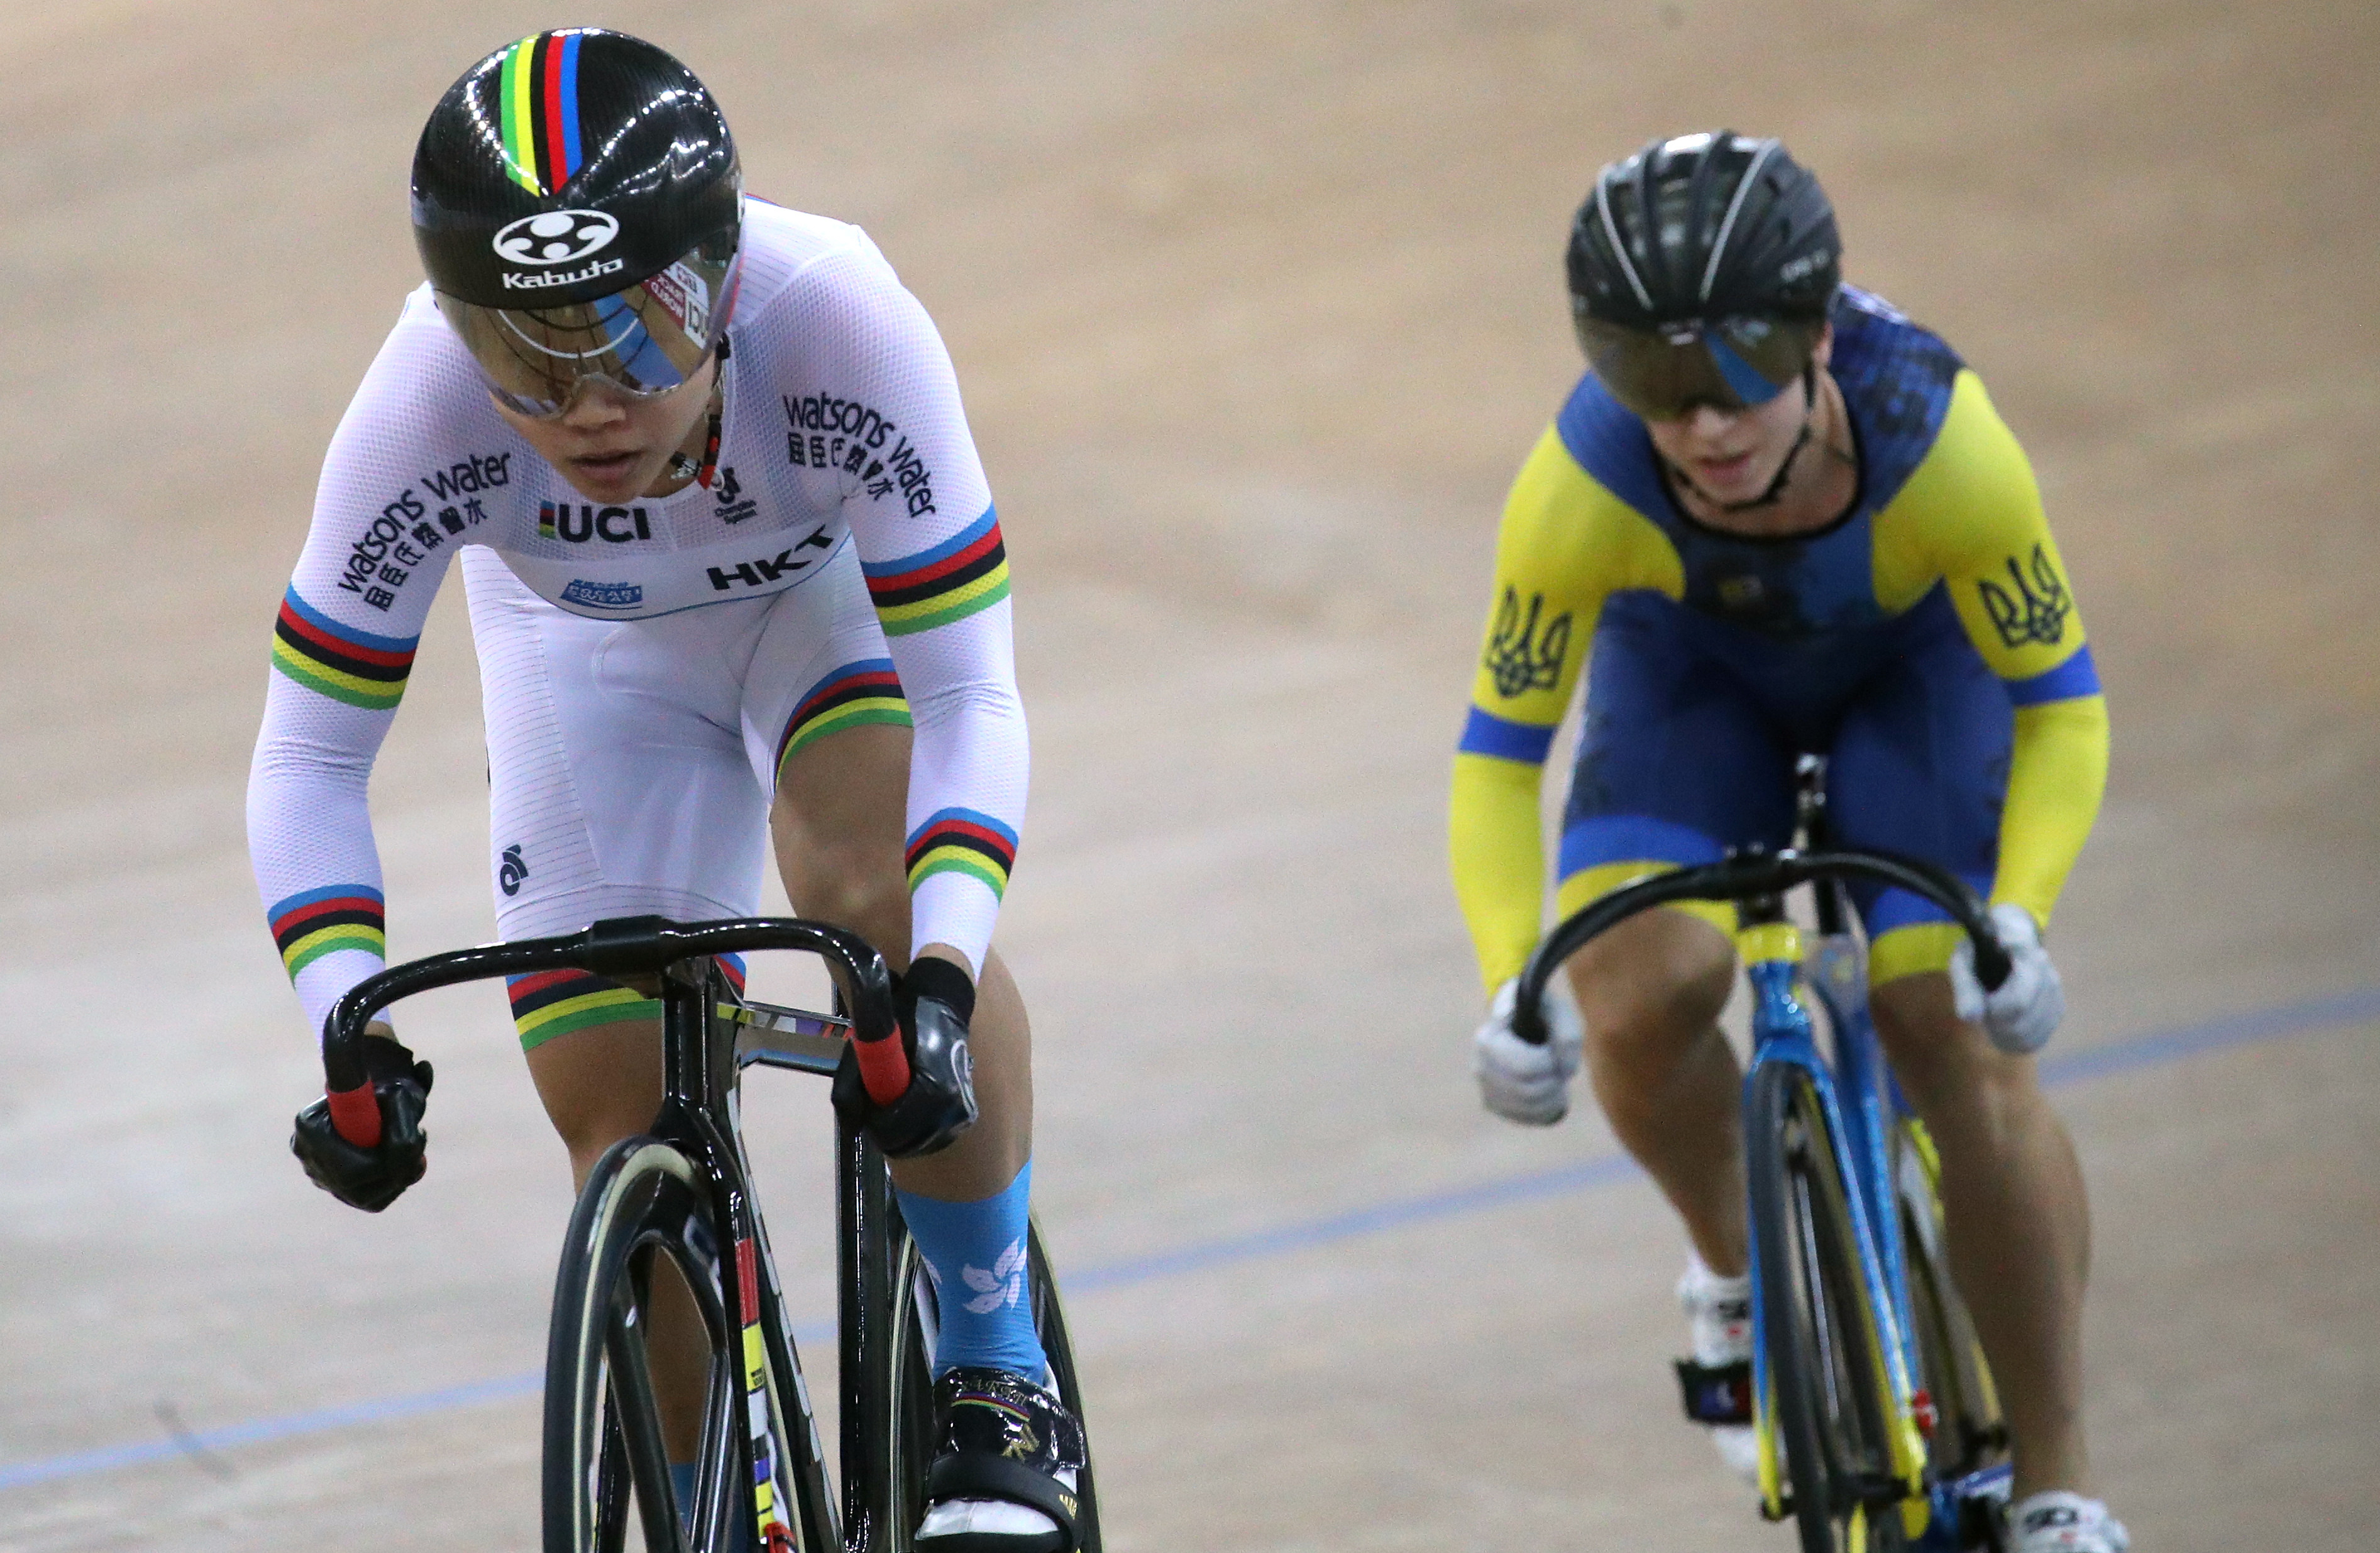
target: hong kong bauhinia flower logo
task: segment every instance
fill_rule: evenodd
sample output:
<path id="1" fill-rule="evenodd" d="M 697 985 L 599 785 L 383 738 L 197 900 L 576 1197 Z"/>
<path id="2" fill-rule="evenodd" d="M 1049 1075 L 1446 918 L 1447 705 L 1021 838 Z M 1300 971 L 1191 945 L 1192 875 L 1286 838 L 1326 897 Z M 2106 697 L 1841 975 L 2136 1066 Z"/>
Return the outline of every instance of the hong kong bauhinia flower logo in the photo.
<path id="1" fill-rule="evenodd" d="M 1005 1304 L 1014 1305 L 1021 1295 L 1026 1256 L 1024 1240 L 1019 1238 L 1002 1253 L 990 1270 L 965 1264 L 962 1268 L 962 1280 L 978 1294 L 965 1302 L 965 1308 L 972 1314 L 986 1315 Z"/>

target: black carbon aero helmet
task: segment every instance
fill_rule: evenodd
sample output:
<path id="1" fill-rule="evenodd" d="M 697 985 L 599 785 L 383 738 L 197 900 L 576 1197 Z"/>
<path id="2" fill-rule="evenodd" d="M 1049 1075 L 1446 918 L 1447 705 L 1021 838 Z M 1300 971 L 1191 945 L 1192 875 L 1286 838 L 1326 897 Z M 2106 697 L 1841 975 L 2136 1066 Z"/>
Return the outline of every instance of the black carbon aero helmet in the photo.
<path id="1" fill-rule="evenodd" d="M 672 55 L 637 38 L 593 28 L 536 33 L 489 55 L 451 87 L 430 115 L 414 155 L 411 204 L 414 237 L 440 307 L 503 402 L 529 415 L 558 414 L 579 380 L 599 376 L 633 394 L 665 393 L 693 375 L 721 339 L 733 306 L 742 212 L 740 163 L 724 117 L 707 88 Z"/>
<path id="2" fill-rule="evenodd" d="M 1579 340 L 1596 374 L 1624 406 L 1646 419 L 1672 419 L 1703 403 L 1734 409 L 1767 401 L 1805 371 L 1840 285 L 1840 240 L 1830 202 L 1815 178 L 1774 139 L 1752 139 L 1723 130 L 1658 141 L 1603 169 L 1573 224 L 1567 256 L 1569 287 Z"/>

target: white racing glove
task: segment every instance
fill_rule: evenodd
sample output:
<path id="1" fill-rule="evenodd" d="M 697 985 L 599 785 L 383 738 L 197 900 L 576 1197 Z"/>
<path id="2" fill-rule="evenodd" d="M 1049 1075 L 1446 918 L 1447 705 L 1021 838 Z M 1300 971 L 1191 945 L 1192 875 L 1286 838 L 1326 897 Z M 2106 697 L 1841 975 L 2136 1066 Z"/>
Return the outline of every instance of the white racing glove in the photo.
<path id="1" fill-rule="evenodd" d="M 1569 1001 L 1549 987 L 1543 1007 L 1551 1039 L 1542 1047 L 1524 1040 L 1512 1029 L 1518 978 L 1503 983 L 1494 997 L 1488 1018 L 1479 1025 L 1475 1037 L 1474 1068 L 1486 1107 L 1500 1116 L 1523 1124 L 1548 1126 L 1560 1121 L 1567 1112 L 1569 1082 L 1580 1065 L 1585 1027 Z"/>
<path id="2" fill-rule="evenodd" d="M 1973 945 L 1962 939 L 1956 948 L 1949 970 L 1953 988 L 1955 1009 L 1961 1019 L 1980 1022 L 1995 1047 L 2012 1055 L 2027 1055 L 2046 1046 L 2063 1017 L 2064 1001 L 2060 977 L 2041 941 L 2038 927 L 2026 908 L 2015 903 L 2003 903 L 1991 908 L 1990 915 L 1998 938 L 2011 959 L 2010 974 L 1998 989 L 1985 993 L 1974 972 Z"/>

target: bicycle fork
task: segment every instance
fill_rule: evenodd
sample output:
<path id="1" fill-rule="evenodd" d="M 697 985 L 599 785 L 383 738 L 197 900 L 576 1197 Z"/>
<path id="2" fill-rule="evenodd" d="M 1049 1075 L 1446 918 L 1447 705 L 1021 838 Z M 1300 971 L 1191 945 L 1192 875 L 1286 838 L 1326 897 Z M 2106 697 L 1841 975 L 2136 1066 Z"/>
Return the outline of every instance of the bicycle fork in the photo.
<path id="1" fill-rule="evenodd" d="M 1844 1197 L 1890 1406 L 1885 1424 L 1891 1474 L 1903 1487 L 1902 1518 L 1910 1536 L 1921 1534 L 1930 1514 L 1925 1481 L 1925 1445 L 1916 1419 L 1897 1282 L 1888 1280 L 1864 1163 L 1855 1151 L 1830 1072 L 1817 1049 L 1810 1017 L 1791 990 L 1802 971 L 1801 935 L 1792 923 L 1777 921 L 1748 928 L 1740 937 L 1740 947 L 1755 996 L 1752 1023 L 1755 1056 L 1743 1084 L 1748 1103 L 1754 1074 L 1765 1064 L 1783 1062 L 1806 1073 L 1822 1112 L 1836 1169 L 1846 1186 Z M 1766 1310 L 1758 1234 L 1750 1239 L 1754 1331 L 1753 1380 L 1759 1483 L 1764 1514 L 1782 1520 L 1787 1511 L 1768 1359 L 1770 1314 Z"/>

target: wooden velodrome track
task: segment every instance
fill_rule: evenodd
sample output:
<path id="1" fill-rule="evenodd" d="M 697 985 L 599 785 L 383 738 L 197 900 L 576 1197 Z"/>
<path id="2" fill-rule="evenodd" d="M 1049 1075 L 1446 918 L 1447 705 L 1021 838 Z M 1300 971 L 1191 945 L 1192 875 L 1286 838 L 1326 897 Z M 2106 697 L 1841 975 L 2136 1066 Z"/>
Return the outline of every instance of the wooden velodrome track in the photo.
<path id="1" fill-rule="evenodd" d="M 492 991 L 428 1000 L 405 1026 L 440 1068 L 429 1179 L 382 1219 L 338 1209 L 288 1159 L 288 1117 L 319 1080 L 249 882 L 240 807 L 273 606 L 302 534 L 321 448 L 416 272 L 403 212 L 410 144 L 433 97 L 480 53 L 538 25 L 600 20 L 662 40 L 712 82 L 735 119 L 755 190 L 868 226 L 947 333 L 1013 544 L 1038 791 L 1002 940 L 1033 1001 L 1040 1039 L 1039 1208 L 1072 1285 L 1113 1548 L 1784 1548 L 1674 1412 L 1676 1231 L 1592 1117 L 1527 1134 L 1480 1112 L 1465 1068 L 1478 994 L 1441 862 L 1441 805 L 1503 485 L 1576 372 L 1557 268 L 1568 212 L 1597 164 L 1656 133 L 1718 124 L 1782 134 L 1835 193 L 1858 278 L 1943 331 L 1978 367 L 2037 463 L 2111 694 L 2118 744 L 2110 798 L 2057 926 L 2073 1013 L 2053 1065 L 2095 1197 L 2091 1418 L 2101 1483 L 2146 1552 L 2368 1548 L 2380 1515 L 2380 637 L 2374 634 L 2380 12 L 2354 0 L 2243 8 L 2209 0 L 1336 3 L 868 0 L 698 6 L 27 0 L 0 13 L 0 244 L 8 282 L 0 728 L 0 1546 L 14 1550 L 517 1549 L 534 1542 L 535 1380 L 567 1183 Z M 490 935 L 479 700 L 457 586 L 440 601 L 374 793 L 400 956 Z M 752 1103 L 798 1316 L 825 1316 L 823 1092 L 786 1078 Z"/>

